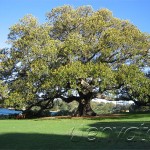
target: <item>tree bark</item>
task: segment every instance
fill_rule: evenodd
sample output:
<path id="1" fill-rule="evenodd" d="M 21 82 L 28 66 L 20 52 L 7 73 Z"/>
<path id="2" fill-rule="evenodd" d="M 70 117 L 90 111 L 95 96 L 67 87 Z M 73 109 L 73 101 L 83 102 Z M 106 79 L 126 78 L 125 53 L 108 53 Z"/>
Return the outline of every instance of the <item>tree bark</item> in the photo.
<path id="1" fill-rule="evenodd" d="M 90 99 L 86 100 L 84 99 L 80 101 L 79 100 L 79 104 L 76 114 L 76 116 L 96 116 L 96 114 L 92 109 L 90 103 L 91 100 Z"/>

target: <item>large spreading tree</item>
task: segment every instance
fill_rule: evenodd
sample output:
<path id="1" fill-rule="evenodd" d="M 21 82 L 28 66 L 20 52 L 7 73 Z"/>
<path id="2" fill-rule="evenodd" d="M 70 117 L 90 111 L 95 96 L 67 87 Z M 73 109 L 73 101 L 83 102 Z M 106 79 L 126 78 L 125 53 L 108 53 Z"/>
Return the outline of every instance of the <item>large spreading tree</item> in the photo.
<path id="1" fill-rule="evenodd" d="M 41 107 L 39 112 L 53 107 L 53 100 L 59 98 L 68 103 L 76 100 L 79 104 L 77 112 L 78 116 L 92 115 L 96 115 L 91 108 L 90 103 L 91 99 L 95 98 L 97 94 L 109 97 L 109 96 L 114 95 L 113 99 L 126 99 L 141 103 L 150 103 L 150 97 L 149 91 L 150 87 L 150 79 L 143 73 L 144 68 L 150 66 L 150 35 L 143 33 L 135 26 L 128 21 L 113 17 L 112 12 L 107 9 L 102 9 L 95 12 L 90 6 L 83 6 L 75 9 L 70 6 L 62 6 L 51 10 L 51 12 L 47 13 L 47 22 L 43 24 L 39 24 L 37 19 L 31 15 L 28 15 L 23 18 L 16 24 L 11 27 L 8 38 L 11 45 L 1 62 L 1 68 L 6 68 L 1 71 L 1 79 L 7 83 L 8 89 L 8 95 L 4 102 L 6 106 L 21 107 L 25 106 L 27 111 L 28 110 L 35 106 Z"/>

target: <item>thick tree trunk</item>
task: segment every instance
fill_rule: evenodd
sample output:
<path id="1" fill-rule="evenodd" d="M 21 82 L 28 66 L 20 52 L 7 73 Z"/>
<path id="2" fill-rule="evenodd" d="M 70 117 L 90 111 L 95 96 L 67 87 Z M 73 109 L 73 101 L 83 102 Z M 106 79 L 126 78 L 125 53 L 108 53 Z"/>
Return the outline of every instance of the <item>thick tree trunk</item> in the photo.
<path id="1" fill-rule="evenodd" d="M 83 100 L 79 101 L 79 104 L 78 109 L 76 113 L 76 116 L 96 116 L 96 114 L 92 109 L 90 104 L 90 100 L 89 99 L 87 100 Z"/>

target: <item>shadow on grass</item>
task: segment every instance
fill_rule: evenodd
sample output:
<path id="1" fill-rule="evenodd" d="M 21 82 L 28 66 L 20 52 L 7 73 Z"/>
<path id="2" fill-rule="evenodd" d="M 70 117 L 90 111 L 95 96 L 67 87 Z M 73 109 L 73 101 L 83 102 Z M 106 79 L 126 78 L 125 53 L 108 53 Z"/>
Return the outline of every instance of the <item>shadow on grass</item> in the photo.
<path id="1" fill-rule="evenodd" d="M 77 136 L 79 137 L 74 137 L 71 141 L 71 136 L 67 135 L 61 135 L 43 134 L 38 134 L 34 133 L 30 134 L 20 133 L 13 133 L 9 134 L 6 134 L 0 135 L 0 149 L 3 150 L 43 150 L 94 150 L 102 149 L 102 147 L 101 143 L 89 142 L 83 137 Z M 105 147 L 104 149 L 106 149 Z M 103 145 L 104 147 L 104 144 Z"/>
<path id="2" fill-rule="evenodd" d="M 105 114 L 99 115 L 92 117 L 85 117 L 85 119 L 94 120 L 110 119 L 124 120 L 125 119 L 134 119 L 138 120 L 136 119 L 149 118 L 150 117 L 150 113 L 149 112 L 147 113 L 148 112 L 142 113 L 127 113 L 129 112 L 125 113 L 113 114 Z"/>
<path id="3" fill-rule="evenodd" d="M 81 130 L 84 134 L 86 131 L 86 135 L 87 139 L 96 143 L 97 142 L 103 145 L 103 147 L 109 148 L 112 149 L 139 149 L 141 150 L 146 149 L 150 149 L 150 122 L 145 122 L 147 121 L 142 122 L 136 121 L 134 122 L 98 122 L 90 124 L 88 124 L 88 127 L 83 127 Z"/>

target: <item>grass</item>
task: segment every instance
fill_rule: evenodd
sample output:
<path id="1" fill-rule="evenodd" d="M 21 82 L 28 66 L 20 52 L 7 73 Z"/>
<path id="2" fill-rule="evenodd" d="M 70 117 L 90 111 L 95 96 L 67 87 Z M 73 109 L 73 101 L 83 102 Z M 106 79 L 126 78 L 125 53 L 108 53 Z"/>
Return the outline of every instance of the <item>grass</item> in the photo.
<path id="1" fill-rule="evenodd" d="M 51 118 L 53 119 L 48 118 L 27 120 L 0 120 L 0 150 L 28 150 L 32 149 L 41 150 L 49 150 L 47 149 L 56 150 L 64 150 L 62 149 L 71 150 L 69 149 L 76 150 L 80 150 L 84 149 L 88 150 L 95 149 L 95 150 L 102 149 L 114 150 L 119 149 L 117 150 L 124 149 L 138 149 L 142 150 L 145 149 L 149 149 L 150 145 L 150 114 L 123 114 L 125 115 L 111 116 L 106 116 L 95 118 L 81 118 L 63 119 Z"/>

